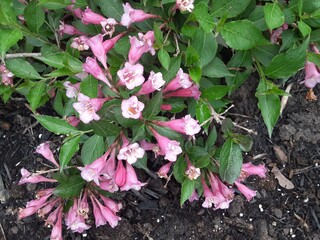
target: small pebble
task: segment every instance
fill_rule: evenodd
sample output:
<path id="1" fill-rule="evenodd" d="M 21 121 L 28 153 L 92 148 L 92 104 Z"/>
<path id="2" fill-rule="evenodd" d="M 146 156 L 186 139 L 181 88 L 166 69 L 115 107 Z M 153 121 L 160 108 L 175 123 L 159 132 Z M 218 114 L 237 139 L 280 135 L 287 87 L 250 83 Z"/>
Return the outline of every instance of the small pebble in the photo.
<path id="1" fill-rule="evenodd" d="M 17 234 L 18 232 L 18 227 L 15 226 L 11 228 L 11 230 L 13 234 Z"/>
<path id="2" fill-rule="evenodd" d="M 277 208 L 276 207 L 273 211 L 273 212 L 276 218 L 277 217 L 279 219 L 281 219 L 283 216 L 283 214 L 281 210 Z"/>

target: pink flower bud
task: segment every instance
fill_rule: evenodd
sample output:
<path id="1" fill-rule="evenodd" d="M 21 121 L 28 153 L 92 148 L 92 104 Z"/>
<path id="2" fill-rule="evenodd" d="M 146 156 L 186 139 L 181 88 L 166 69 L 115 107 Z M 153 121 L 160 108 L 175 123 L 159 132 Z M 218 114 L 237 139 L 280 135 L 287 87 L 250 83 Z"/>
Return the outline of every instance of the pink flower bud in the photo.
<path id="1" fill-rule="evenodd" d="M 56 166 L 59 167 L 59 165 L 56 161 L 52 152 L 50 148 L 49 142 L 47 142 L 40 144 L 36 149 L 36 153 L 40 154 L 45 158 L 51 162 Z"/>
<path id="2" fill-rule="evenodd" d="M 207 208 L 211 208 L 216 200 L 216 198 L 212 192 L 207 185 L 204 179 L 202 178 L 201 180 L 204 191 L 204 194 L 205 200 L 202 205 L 202 207 Z"/>
<path id="3" fill-rule="evenodd" d="M 199 197 L 196 190 L 194 190 L 192 194 L 189 198 L 189 200 L 188 198 L 189 202 L 191 202 L 199 200 Z"/>
<path id="4" fill-rule="evenodd" d="M 62 205 L 60 205 L 57 209 L 57 220 L 53 228 L 51 233 L 50 240 L 60 240 L 64 239 L 62 237 Z"/>
<path id="5" fill-rule="evenodd" d="M 306 87 L 311 88 L 311 89 L 315 87 L 317 83 L 320 83 L 320 74 L 318 70 L 316 65 L 312 62 L 306 61 L 305 66 L 305 78 L 303 82 L 301 83 L 304 83 Z"/>
<path id="6" fill-rule="evenodd" d="M 96 60 L 90 57 L 88 57 L 87 56 L 86 61 L 83 65 L 83 70 L 87 72 L 93 76 L 97 79 L 102 81 L 105 83 L 111 88 L 111 84 L 110 83 L 106 77 L 105 74 L 98 64 Z"/>
<path id="7" fill-rule="evenodd" d="M 121 148 L 117 157 L 120 160 L 125 160 L 130 164 L 131 164 L 135 163 L 138 159 L 143 157 L 145 152 L 144 149 L 141 148 L 138 143 L 134 143 L 127 146 Z"/>
<path id="8" fill-rule="evenodd" d="M 66 9 L 73 13 L 75 17 L 79 18 L 80 20 L 82 17 L 83 12 L 82 12 L 81 8 L 74 8 L 75 5 L 73 4 L 68 6 L 67 5 Z"/>
<path id="9" fill-rule="evenodd" d="M 128 56 L 130 64 L 134 64 L 138 62 L 144 53 L 149 52 L 152 54 L 150 55 L 155 55 L 155 50 L 153 46 L 155 40 L 154 33 L 153 31 L 148 31 L 144 36 L 142 33 L 138 33 L 139 40 L 134 36 L 135 37 L 130 37 L 130 43 L 131 45 Z"/>
<path id="10" fill-rule="evenodd" d="M 93 98 L 91 99 L 87 96 L 79 92 L 78 97 L 78 102 L 74 103 L 73 106 L 75 110 L 79 113 L 79 117 L 82 122 L 86 124 L 87 124 L 93 120 L 97 120 L 96 121 L 100 120 L 99 116 L 96 112 L 101 108 L 103 104 L 108 99 L 103 99 Z"/>
<path id="11" fill-rule="evenodd" d="M 73 98 L 77 97 L 77 96 L 79 92 L 80 87 L 80 83 L 72 84 L 71 85 L 70 81 L 65 81 L 63 84 L 66 89 L 66 96 L 69 98 Z"/>
<path id="12" fill-rule="evenodd" d="M 149 94 L 157 90 L 158 91 L 160 91 L 161 88 L 165 83 L 164 79 L 163 81 L 162 73 L 158 72 L 159 73 L 153 73 L 155 72 L 151 71 L 149 77 L 147 81 L 143 83 L 141 90 L 135 95 L 137 96 Z"/>
<path id="13" fill-rule="evenodd" d="M 162 104 L 161 106 L 161 110 L 164 111 L 168 111 L 172 110 L 172 106 L 169 104 Z"/>
<path id="14" fill-rule="evenodd" d="M 169 82 L 166 86 L 163 91 L 165 94 L 165 92 L 174 91 L 181 88 L 186 89 L 191 87 L 193 83 L 193 82 L 190 77 L 189 74 L 184 73 L 182 69 L 180 68 L 175 78 Z"/>
<path id="15" fill-rule="evenodd" d="M 182 12 L 183 12 L 187 11 L 192 12 L 193 8 L 194 10 L 194 4 L 193 6 L 194 0 L 176 0 L 176 8 L 177 8 Z"/>
<path id="16" fill-rule="evenodd" d="M 159 18 L 159 16 L 145 13 L 145 12 L 141 10 L 137 10 L 133 9 L 129 3 L 125 3 L 127 4 L 123 4 L 124 13 L 122 16 L 121 21 L 120 23 L 124 26 L 129 27 L 130 24 L 136 22 L 141 22 L 147 19 L 152 18 Z"/>
<path id="17" fill-rule="evenodd" d="M 80 51 L 88 50 L 89 48 L 89 47 L 86 42 L 87 42 L 88 38 L 85 36 L 82 36 L 74 38 L 71 44 L 70 43 L 70 47 L 75 48 L 73 49 L 78 49 Z"/>
<path id="18" fill-rule="evenodd" d="M 189 88 L 185 89 L 179 89 L 175 91 L 168 93 L 167 92 L 164 96 L 164 98 L 173 97 L 192 97 L 197 100 L 199 100 L 201 93 L 199 90 L 199 87 L 197 85 L 193 85 Z"/>
<path id="19" fill-rule="evenodd" d="M 123 100 L 121 104 L 122 116 L 125 118 L 129 118 L 138 119 L 141 117 L 143 109 L 144 109 L 144 104 L 141 102 L 137 100 L 139 99 L 135 96 L 131 96 L 129 99 L 125 100 Z"/>
<path id="20" fill-rule="evenodd" d="M 143 66 L 141 64 L 137 64 L 133 65 L 128 62 L 126 62 L 124 68 L 118 71 L 117 74 L 120 79 L 119 78 L 119 83 L 120 85 L 124 85 L 130 90 L 131 90 L 138 86 L 142 85 L 145 79 L 143 76 L 143 72 L 144 70 Z"/>
<path id="21" fill-rule="evenodd" d="M 63 23 L 65 22 L 59 22 L 61 23 L 58 30 L 59 35 L 62 36 L 63 34 L 72 35 L 82 35 L 85 33 L 83 33 L 73 26 L 68 24 Z"/>
<path id="22" fill-rule="evenodd" d="M 93 12 L 88 6 L 82 14 L 82 23 L 86 25 L 91 24 L 100 25 L 102 21 L 107 21 L 107 18 L 104 17 L 98 14 Z"/>
<path id="23" fill-rule="evenodd" d="M 254 191 L 249 188 L 243 184 L 238 181 L 235 181 L 235 184 L 239 191 L 246 197 L 247 201 L 251 201 L 253 197 L 257 196 L 256 195 L 256 191 Z"/>
<path id="24" fill-rule="evenodd" d="M 168 178 L 168 174 L 170 170 L 173 163 L 174 162 L 168 162 L 168 163 L 164 165 L 158 170 L 157 175 L 161 178 L 169 179 Z"/>
<path id="25" fill-rule="evenodd" d="M 109 209 L 115 213 L 119 212 L 122 208 L 122 204 L 121 203 L 117 203 L 110 198 L 107 197 L 103 195 L 100 195 L 100 197 L 102 200 L 105 206 L 109 208 Z"/>
<path id="26" fill-rule="evenodd" d="M 71 117 L 67 117 L 67 119 L 66 119 L 69 124 L 75 127 L 77 127 L 80 122 L 80 119 L 78 117 L 74 116 L 69 116 Z"/>
<path id="27" fill-rule="evenodd" d="M 33 174 L 31 173 L 27 170 L 23 168 L 22 167 L 21 172 L 22 178 L 20 180 L 18 184 L 19 185 L 27 183 L 31 183 L 48 182 L 56 182 L 58 181 L 54 179 L 50 179 L 42 176 L 38 174 Z"/>
<path id="28" fill-rule="evenodd" d="M 2 80 L 2 82 L 5 86 L 9 86 L 9 84 L 12 88 L 13 86 L 13 75 L 14 77 L 13 73 L 8 70 L 4 64 L 0 64 L 0 72 Z"/>
<path id="29" fill-rule="evenodd" d="M 262 164 L 257 166 L 252 164 L 253 163 L 249 162 L 242 165 L 241 173 L 240 177 L 242 181 L 246 179 L 248 177 L 252 175 L 257 175 L 262 178 L 266 178 L 266 172 L 269 170 Z"/>
<path id="30" fill-rule="evenodd" d="M 115 45 L 120 38 L 123 37 L 124 34 L 118 34 L 118 35 L 110 39 L 106 40 L 103 42 L 103 46 L 105 50 L 106 53 L 110 51 Z"/>
<path id="31" fill-rule="evenodd" d="M 103 36 L 100 34 L 99 34 L 91 38 L 89 38 L 86 42 L 88 46 L 89 46 L 92 51 L 94 55 L 100 62 L 104 67 L 106 70 L 107 68 L 107 64 L 106 66 L 107 58 L 107 53 L 104 47 L 103 42 Z"/>
<path id="32" fill-rule="evenodd" d="M 146 185 L 146 183 L 141 183 L 138 179 L 135 171 L 131 164 L 126 164 L 126 180 L 125 184 L 121 187 L 121 191 L 127 191 L 131 189 L 138 191 L 140 190 L 142 186 Z"/>
<path id="33" fill-rule="evenodd" d="M 125 184 L 126 178 L 126 170 L 123 165 L 123 162 L 122 161 L 118 161 L 118 163 L 115 174 L 115 183 L 120 187 L 121 187 Z"/>

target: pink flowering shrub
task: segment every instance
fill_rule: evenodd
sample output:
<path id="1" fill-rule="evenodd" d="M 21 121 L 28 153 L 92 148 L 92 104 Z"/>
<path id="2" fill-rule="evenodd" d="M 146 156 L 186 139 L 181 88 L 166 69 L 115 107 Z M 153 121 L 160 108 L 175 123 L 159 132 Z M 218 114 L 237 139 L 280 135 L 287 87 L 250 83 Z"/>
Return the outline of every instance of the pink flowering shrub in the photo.
<path id="1" fill-rule="evenodd" d="M 34 198 L 19 213 L 19 219 L 35 214 L 44 219 L 46 225 L 52 226 L 51 239 L 62 239 L 62 225 L 74 232 L 83 233 L 93 226 L 88 220 L 91 213 L 96 227 L 104 225 L 117 226 L 122 205 L 111 199 L 120 191 L 139 190 L 147 185 L 147 180 L 140 178 L 136 171 L 138 167 L 155 177 L 151 172 L 168 181 L 173 177 L 181 186 L 181 206 L 188 201 L 199 201 L 204 208 L 225 209 L 231 205 L 235 195 L 241 193 L 250 202 L 257 192 L 246 185 L 246 180 L 251 174 L 265 179 L 267 170 L 263 164 L 244 163 L 242 153 L 250 151 L 253 139 L 248 135 L 237 133 L 231 120 L 222 115 L 230 103 L 229 97 L 254 71 L 260 74 L 256 95 L 270 137 L 280 113 L 280 96 L 287 94 L 270 79 L 289 78 L 305 65 L 305 78 L 303 82 L 311 91 L 320 81 L 318 41 L 314 17 L 319 9 L 303 5 L 301 10 L 291 1 L 253 4 L 250 0 L 234 1 L 232 8 L 224 1 L 167 0 L 143 1 L 90 1 L 90 6 L 84 1 L 19 1 L 14 9 L 9 0 L 2 0 L 0 8 L 5 9 L 0 15 L 0 34 L 6 41 L 0 41 L 1 62 L 0 67 L 0 95 L 6 103 L 14 92 L 23 95 L 28 102 L 36 120 L 49 131 L 65 137 L 57 158 L 52 152 L 47 141 L 38 147 L 35 151 L 50 162 L 52 169 L 32 173 L 22 167 L 19 184 L 45 182 L 48 188 L 37 192 Z M 47 102 L 51 103 L 56 113 L 51 116 L 41 114 L 41 107 Z M 151 169 L 150 158 L 160 159 Z M 287 17 L 288 13 L 297 14 L 297 18 Z M 223 53 L 232 56 L 222 58 Z"/>

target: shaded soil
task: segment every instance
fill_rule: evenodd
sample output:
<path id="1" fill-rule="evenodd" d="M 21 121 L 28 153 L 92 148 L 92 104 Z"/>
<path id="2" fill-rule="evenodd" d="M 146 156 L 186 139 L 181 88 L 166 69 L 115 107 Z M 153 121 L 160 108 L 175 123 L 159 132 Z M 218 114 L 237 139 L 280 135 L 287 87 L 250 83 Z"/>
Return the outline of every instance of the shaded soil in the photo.
<path id="1" fill-rule="evenodd" d="M 203 200 L 191 203 L 186 203 L 182 209 L 179 205 L 179 185 L 173 181 L 169 182 L 168 187 L 164 188 L 165 181 L 159 179 L 145 179 L 150 183 L 140 192 L 130 192 L 121 194 L 117 197 L 124 203 L 124 207 L 120 214 L 122 220 L 116 229 L 108 227 L 93 228 L 88 231 L 86 237 L 64 231 L 65 239 L 160 239 L 224 239 L 228 240 L 257 239 L 265 240 L 274 239 L 320 239 L 320 177 L 320 148 L 317 143 L 320 139 L 320 101 L 308 102 L 304 99 L 306 92 L 305 88 L 295 83 L 291 92 L 292 94 L 271 139 L 268 138 L 264 124 L 257 108 L 257 100 L 253 97 L 257 81 L 250 78 L 233 97 L 235 108 L 230 111 L 230 117 L 239 124 L 256 131 L 258 135 L 254 137 L 254 146 L 252 151 L 245 156 L 245 160 L 257 163 L 264 162 L 270 171 L 275 164 L 284 176 L 288 178 L 294 185 L 294 189 L 288 190 L 280 186 L 273 173 L 269 172 L 266 180 L 250 177 L 246 184 L 257 191 L 257 195 L 253 201 L 247 202 L 242 195 L 237 195 L 228 210 L 203 209 L 201 205 Z M 46 169 L 45 162 L 34 153 L 35 147 L 46 140 L 51 140 L 58 147 L 60 139 L 52 135 L 38 125 L 34 125 L 35 121 L 24 106 L 22 102 L 17 99 L 6 105 L 0 103 L 0 177 L 0 240 L 15 240 L 28 238 L 37 239 L 50 239 L 50 229 L 46 229 L 40 220 L 34 216 L 18 221 L 17 212 L 19 207 L 24 207 L 26 202 L 33 199 L 32 193 L 38 186 L 32 184 L 19 186 L 17 183 L 21 177 L 19 172 L 22 167 L 32 170 Z M 274 148 L 278 149 L 284 156 L 276 156 Z M 147 177 L 141 174 L 142 178 Z"/>

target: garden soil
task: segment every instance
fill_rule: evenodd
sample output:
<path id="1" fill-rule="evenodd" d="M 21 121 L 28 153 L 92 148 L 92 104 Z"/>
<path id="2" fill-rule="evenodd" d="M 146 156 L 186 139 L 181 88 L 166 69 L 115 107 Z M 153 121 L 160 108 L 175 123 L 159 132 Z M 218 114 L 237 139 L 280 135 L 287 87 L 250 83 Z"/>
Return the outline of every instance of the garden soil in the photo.
<path id="1" fill-rule="evenodd" d="M 244 156 L 245 161 L 251 161 L 256 164 L 264 163 L 270 170 L 266 179 L 251 177 L 247 180 L 246 185 L 257 191 L 257 195 L 252 202 L 247 202 L 242 195 L 237 194 L 229 209 L 225 210 L 203 209 L 201 205 L 204 199 L 191 203 L 187 202 L 181 209 L 179 202 L 180 186 L 172 179 L 165 188 L 166 181 L 160 179 L 156 179 L 138 171 L 140 179 L 149 183 L 141 192 L 131 192 L 121 193 L 116 197 L 123 202 L 123 208 L 120 212 L 121 220 L 116 228 L 105 226 L 91 229 L 84 235 L 72 233 L 63 229 L 64 239 L 81 239 L 94 240 L 103 239 L 118 240 L 133 239 L 160 240 L 215 239 L 234 240 L 251 239 L 264 240 L 279 239 L 316 240 L 320 239 L 320 146 L 320 101 L 310 102 L 305 100 L 306 88 L 294 81 L 289 99 L 271 139 L 269 138 L 261 116 L 257 107 L 257 101 L 254 94 L 257 83 L 256 78 L 250 78 L 232 98 L 235 107 L 229 111 L 228 116 L 239 125 L 256 131 L 257 135 L 252 135 L 254 141 L 253 150 Z M 22 99 L 16 98 L 6 104 L 0 103 L 0 235 L 0 240 L 9 240 L 30 239 L 35 240 L 50 239 L 50 229 L 46 228 L 43 222 L 35 216 L 17 220 L 18 209 L 25 206 L 26 202 L 32 199 L 35 190 L 45 186 L 38 186 L 34 184 L 17 185 L 20 178 L 20 169 L 23 167 L 31 171 L 47 168 L 45 161 L 34 153 L 36 146 L 45 141 L 51 140 L 54 146 L 58 147 L 62 139 L 48 132 L 36 123 Z M 38 111 L 50 115 L 51 109 L 43 107 Z M 320 96 L 320 88 L 316 88 L 314 92 Z"/>

